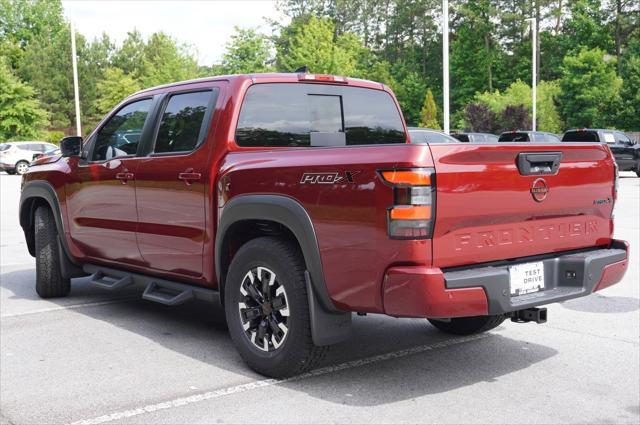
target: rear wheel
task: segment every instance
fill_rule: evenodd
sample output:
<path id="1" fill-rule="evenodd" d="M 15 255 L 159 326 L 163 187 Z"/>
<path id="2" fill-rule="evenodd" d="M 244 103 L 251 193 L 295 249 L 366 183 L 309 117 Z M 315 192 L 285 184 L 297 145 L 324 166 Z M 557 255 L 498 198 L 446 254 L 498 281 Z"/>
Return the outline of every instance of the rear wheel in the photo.
<path id="1" fill-rule="evenodd" d="M 484 332 L 493 329 L 501 324 L 506 319 L 506 315 L 492 315 L 490 316 L 476 316 L 470 317 L 452 318 L 447 321 L 442 320 L 428 319 L 431 324 L 441 331 L 447 333 L 458 335 L 467 335 Z"/>
<path id="2" fill-rule="evenodd" d="M 22 175 L 26 173 L 28 171 L 29 167 L 29 166 L 28 162 L 24 161 L 20 161 L 16 164 L 15 168 L 15 172 L 19 175 Z"/>
<path id="3" fill-rule="evenodd" d="M 63 278 L 61 271 L 60 256 L 57 227 L 51 211 L 48 207 L 41 206 L 36 209 L 35 216 L 35 243 L 36 265 L 36 291 L 41 298 L 65 297 L 70 291 L 70 280 Z"/>
<path id="4" fill-rule="evenodd" d="M 298 249 L 283 239 L 271 237 L 261 237 L 248 242 L 240 248 L 232 260 L 226 280 L 225 289 L 225 311 L 230 334 L 237 349 L 247 364 L 256 371 L 269 377 L 282 378 L 302 373 L 314 367 L 323 357 L 328 348 L 314 346 L 311 335 L 308 301 L 304 274 L 305 268 L 304 261 Z"/>

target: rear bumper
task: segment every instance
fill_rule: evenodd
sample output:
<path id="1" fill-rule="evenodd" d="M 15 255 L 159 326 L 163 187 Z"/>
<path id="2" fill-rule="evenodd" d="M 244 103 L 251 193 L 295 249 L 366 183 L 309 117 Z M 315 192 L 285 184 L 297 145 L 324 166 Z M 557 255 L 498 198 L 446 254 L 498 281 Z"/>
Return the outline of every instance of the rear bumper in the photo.
<path id="1" fill-rule="evenodd" d="M 596 249 L 580 252 L 568 253 L 542 259 L 526 258 L 508 265 L 489 265 L 449 271 L 431 267 L 413 266 L 393 267 L 387 270 L 384 282 L 384 306 L 386 315 L 402 317 L 421 317 L 444 318 L 501 314 L 584 296 L 612 285 L 621 280 L 628 266 L 628 245 L 625 241 L 614 240 L 610 248 Z M 544 263 L 545 277 L 545 291 L 514 297 L 510 296 L 509 277 L 509 265 L 523 263 L 540 260 Z"/>

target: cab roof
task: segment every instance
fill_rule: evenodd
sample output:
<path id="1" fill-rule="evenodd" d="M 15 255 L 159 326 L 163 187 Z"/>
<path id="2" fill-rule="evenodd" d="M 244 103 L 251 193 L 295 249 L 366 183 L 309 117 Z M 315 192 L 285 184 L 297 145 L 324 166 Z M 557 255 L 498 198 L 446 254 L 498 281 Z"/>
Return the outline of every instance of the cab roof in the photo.
<path id="1" fill-rule="evenodd" d="M 386 85 L 376 82 L 357 78 L 345 77 L 328 74 L 300 73 L 255 73 L 251 74 L 237 74 L 214 76 L 205 77 L 166 84 L 144 89 L 137 92 L 132 95 L 133 96 L 159 90 L 197 83 L 220 81 L 245 80 L 250 80 L 254 83 L 265 83 L 269 82 L 274 83 L 292 83 L 296 82 L 305 83 L 314 83 L 335 84 L 384 90 Z M 313 80 L 314 75 L 323 79 Z M 334 77 L 335 81 L 327 80 Z M 340 79 L 345 81 L 337 81 Z"/>

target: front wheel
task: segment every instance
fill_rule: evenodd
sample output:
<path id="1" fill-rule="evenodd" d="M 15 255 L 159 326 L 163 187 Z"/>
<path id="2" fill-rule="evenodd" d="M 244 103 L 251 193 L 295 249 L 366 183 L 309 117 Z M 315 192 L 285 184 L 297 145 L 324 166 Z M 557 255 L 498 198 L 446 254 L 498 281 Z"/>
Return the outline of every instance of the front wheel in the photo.
<path id="1" fill-rule="evenodd" d="M 270 377 L 283 378 L 302 373 L 317 365 L 326 352 L 327 347 L 318 347 L 313 344 L 310 327 L 310 319 L 306 286 L 304 275 L 305 267 L 304 261 L 298 249 L 286 240 L 272 237 L 261 237 L 245 243 L 238 251 L 231 262 L 225 285 L 225 311 L 230 334 L 235 346 L 246 363 L 257 372 Z"/>
<path id="2" fill-rule="evenodd" d="M 50 209 L 44 206 L 39 206 L 35 212 L 35 243 L 36 265 L 36 291 L 39 296 L 43 298 L 64 297 L 70 292 L 70 279 L 66 279 L 62 275 L 60 259 L 60 246 L 58 240 L 58 234 L 56 224 L 52 213 Z"/>
<path id="3" fill-rule="evenodd" d="M 501 324 L 506 319 L 506 315 L 491 315 L 489 316 L 479 316 L 455 318 L 444 320 L 428 319 L 431 324 L 441 331 L 447 333 L 458 335 L 467 335 L 481 333 L 493 329 Z"/>

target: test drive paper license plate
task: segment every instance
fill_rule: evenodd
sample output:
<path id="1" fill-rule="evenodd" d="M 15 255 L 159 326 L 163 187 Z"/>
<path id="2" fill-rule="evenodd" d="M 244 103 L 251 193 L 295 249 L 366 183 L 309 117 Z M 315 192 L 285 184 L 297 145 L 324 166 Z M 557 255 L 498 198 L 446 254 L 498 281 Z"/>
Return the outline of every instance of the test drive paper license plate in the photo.
<path id="1" fill-rule="evenodd" d="M 531 263 L 521 264 L 509 267 L 510 283 L 510 291 L 512 296 L 518 296 L 543 290 L 545 286 L 544 279 L 544 266 L 543 262 Z"/>

